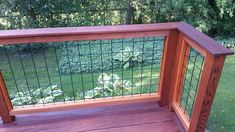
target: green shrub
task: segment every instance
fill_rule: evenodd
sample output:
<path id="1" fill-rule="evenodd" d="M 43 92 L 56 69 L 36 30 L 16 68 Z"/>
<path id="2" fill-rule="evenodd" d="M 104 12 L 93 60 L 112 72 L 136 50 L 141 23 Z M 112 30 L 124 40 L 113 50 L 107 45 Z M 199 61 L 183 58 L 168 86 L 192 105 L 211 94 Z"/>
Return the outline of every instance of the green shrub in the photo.
<path id="1" fill-rule="evenodd" d="M 235 46 L 235 38 L 223 38 L 219 37 L 215 39 L 217 40 L 217 41 L 224 46 L 228 48 L 234 48 Z"/>
<path id="2" fill-rule="evenodd" d="M 13 52 L 14 53 L 18 51 L 21 52 L 29 53 L 33 51 L 39 51 L 44 49 L 48 49 L 49 47 L 49 43 L 36 43 L 32 44 L 27 44 L 11 45 L 7 45 L 5 46 L 6 48 L 9 52 Z"/>
<path id="3" fill-rule="evenodd" d="M 143 59 L 141 55 L 142 53 L 139 51 L 135 49 L 134 50 L 129 47 L 127 47 L 123 50 L 124 51 L 119 53 L 113 57 L 114 59 L 121 62 L 122 64 L 122 68 L 125 69 L 130 68 L 128 67 L 133 67 L 143 62 Z"/>
<path id="4" fill-rule="evenodd" d="M 29 105 L 34 104 L 51 103 L 57 100 L 61 99 L 61 97 L 63 93 L 60 88 L 59 89 L 57 85 L 53 85 L 46 88 L 40 88 L 38 89 L 25 92 L 17 92 L 13 98 L 11 100 L 14 106 Z"/>
<path id="5" fill-rule="evenodd" d="M 99 75 L 98 80 L 98 86 L 91 90 L 86 92 L 85 94 L 85 98 L 87 99 L 103 97 L 122 96 L 120 95 L 124 94 L 130 95 L 134 93 L 139 93 L 140 91 L 136 85 L 127 80 L 123 80 L 116 74 L 112 74 L 108 75 L 105 73 L 103 73 Z"/>
<path id="6" fill-rule="evenodd" d="M 70 42 L 64 43 L 64 46 L 62 48 L 62 55 L 61 59 L 59 63 L 59 68 L 57 69 L 60 74 L 65 74 L 85 72 L 103 71 L 107 71 L 112 69 L 121 68 L 126 69 L 130 67 L 137 66 L 140 64 L 145 66 L 146 65 L 160 63 L 162 54 L 161 48 L 162 49 L 163 38 L 159 38 L 155 41 L 153 41 L 154 37 L 148 37 L 150 38 L 145 38 L 145 42 L 143 42 L 143 38 L 136 38 L 133 44 L 133 39 L 121 39 L 109 40 L 100 40 L 88 41 Z M 143 43 L 145 44 L 143 48 Z M 154 51 L 153 49 L 154 46 Z M 134 44 L 134 48 L 133 47 Z"/>

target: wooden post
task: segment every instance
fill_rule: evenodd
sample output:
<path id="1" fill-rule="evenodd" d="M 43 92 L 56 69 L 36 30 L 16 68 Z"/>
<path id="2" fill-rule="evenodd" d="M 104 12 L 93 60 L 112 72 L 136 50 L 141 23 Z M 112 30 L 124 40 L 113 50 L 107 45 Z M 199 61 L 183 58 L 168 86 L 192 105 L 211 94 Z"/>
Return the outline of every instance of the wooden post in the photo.
<path id="1" fill-rule="evenodd" d="M 0 72 L 0 115 L 3 121 L 3 123 L 10 123 L 14 121 L 15 120 L 15 116 L 11 116 L 10 113 L 10 112 L 13 108 L 12 104 L 10 100 L 9 95 L 6 88 L 1 71 Z"/>
<path id="2" fill-rule="evenodd" d="M 175 62 L 176 51 L 178 39 L 179 32 L 176 30 L 171 30 L 168 37 L 165 38 L 165 40 L 163 52 L 163 57 L 161 67 L 160 79 L 159 92 L 160 98 L 159 105 L 161 106 L 165 106 L 169 104 L 169 97 L 172 89 L 171 88 L 171 79 L 173 68 L 172 68 Z"/>
<path id="3" fill-rule="evenodd" d="M 224 64 L 225 56 L 214 56 L 210 54 L 207 54 L 205 58 L 205 62 L 202 73 L 198 91 L 196 98 L 195 104 L 193 109 L 193 113 L 191 119 L 190 125 L 189 128 L 189 132 L 204 132 L 208 118 L 211 108 L 215 94 L 220 77 L 222 70 Z"/>

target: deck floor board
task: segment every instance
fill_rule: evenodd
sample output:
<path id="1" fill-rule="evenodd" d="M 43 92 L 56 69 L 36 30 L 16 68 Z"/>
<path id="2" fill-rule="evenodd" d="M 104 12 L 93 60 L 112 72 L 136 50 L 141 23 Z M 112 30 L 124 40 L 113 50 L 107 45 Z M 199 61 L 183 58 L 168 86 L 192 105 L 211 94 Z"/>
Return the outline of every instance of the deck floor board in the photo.
<path id="1" fill-rule="evenodd" d="M 144 132 L 142 131 L 151 132 L 176 132 L 181 131 L 180 126 L 177 125 L 176 116 L 174 112 L 170 112 L 167 108 L 158 106 L 157 102 L 149 102 L 147 103 L 140 103 L 119 105 L 113 106 L 109 106 L 94 108 L 86 108 L 75 110 L 43 113 L 39 113 L 24 115 L 17 116 L 16 121 L 10 124 L 0 124 L 0 132 L 53 132 L 76 132 L 80 131 L 99 132 Z"/>

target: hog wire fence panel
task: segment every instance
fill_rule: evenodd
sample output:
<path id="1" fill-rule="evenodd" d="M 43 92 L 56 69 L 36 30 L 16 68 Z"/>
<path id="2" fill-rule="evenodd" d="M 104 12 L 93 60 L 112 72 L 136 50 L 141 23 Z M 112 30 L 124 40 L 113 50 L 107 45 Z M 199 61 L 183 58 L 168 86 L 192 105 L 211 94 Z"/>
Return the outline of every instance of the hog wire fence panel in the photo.
<path id="1" fill-rule="evenodd" d="M 184 114 L 190 119 L 192 115 L 194 105 L 195 101 L 195 97 L 196 97 L 200 80 L 203 67 L 204 60 L 204 56 L 198 51 L 192 47 L 188 45 L 187 46 L 186 50 L 189 50 L 189 54 L 184 55 L 184 59 L 186 59 L 185 64 L 183 64 L 182 68 L 185 69 L 185 73 L 186 74 L 182 75 L 183 79 L 181 86 L 182 88 L 181 92 L 181 96 L 179 96 L 179 104 L 184 111 Z"/>
<path id="2" fill-rule="evenodd" d="M 158 84 L 164 37 L 145 37 L 141 38 L 116 39 L 106 40 L 94 40 L 66 42 L 35 43 L 25 44 L 4 45 L 0 46 L 0 69 L 2 72 L 13 105 L 18 107 L 20 106 L 24 107 L 28 105 L 33 106 L 39 105 L 54 104 L 58 102 L 74 102 L 85 101 L 88 99 L 93 99 L 94 101 L 98 98 L 110 98 L 118 96 L 120 97 L 146 94 L 150 95 L 157 92 Z"/>

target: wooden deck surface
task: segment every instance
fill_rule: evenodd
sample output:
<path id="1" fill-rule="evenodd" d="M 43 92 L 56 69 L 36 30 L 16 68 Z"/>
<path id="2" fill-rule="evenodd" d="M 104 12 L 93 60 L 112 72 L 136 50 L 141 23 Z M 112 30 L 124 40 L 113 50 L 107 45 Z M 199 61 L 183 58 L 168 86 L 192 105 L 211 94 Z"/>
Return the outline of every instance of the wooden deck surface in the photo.
<path id="1" fill-rule="evenodd" d="M 180 125 L 174 112 L 170 112 L 167 108 L 163 107 L 159 107 L 158 102 L 148 102 L 146 103 L 140 103 L 111 106 L 100 107 L 94 108 L 84 108 L 82 109 L 59 112 L 40 113 L 27 115 L 23 115 L 17 116 L 16 121 L 11 124 L 4 124 L 0 123 L 0 132 L 63 132 L 77 132 L 81 131 L 98 132 L 177 132 L 182 131 L 182 127 Z"/>

